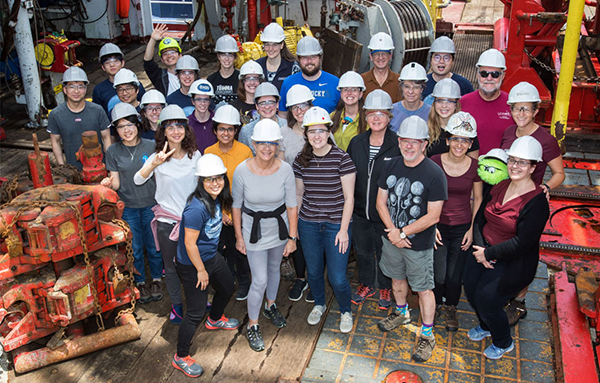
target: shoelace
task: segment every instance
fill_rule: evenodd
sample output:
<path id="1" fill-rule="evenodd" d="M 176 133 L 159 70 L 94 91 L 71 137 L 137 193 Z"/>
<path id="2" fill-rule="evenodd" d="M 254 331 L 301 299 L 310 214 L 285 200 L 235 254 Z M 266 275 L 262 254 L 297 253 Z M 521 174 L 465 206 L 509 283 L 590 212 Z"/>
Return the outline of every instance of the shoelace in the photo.
<path id="1" fill-rule="evenodd" d="M 360 285 L 358 289 L 358 295 L 365 297 L 368 293 L 368 288 L 366 286 L 362 285 Z"/>
<path id="2" fill-rule="evenodd" d="M 189 367 L 197 362 L 195 360 L 190 357 L 192 356 L 188 356 L 183 358 L 178 358 L 179 360 L 185 362 Z"/>
<path id="3" fill-rule="evenodd" d="M 380 294 L 382 299 L 386 300 L 390 300 L 390 291 L 386 289 L 383 290 L 382 289 Z"/>

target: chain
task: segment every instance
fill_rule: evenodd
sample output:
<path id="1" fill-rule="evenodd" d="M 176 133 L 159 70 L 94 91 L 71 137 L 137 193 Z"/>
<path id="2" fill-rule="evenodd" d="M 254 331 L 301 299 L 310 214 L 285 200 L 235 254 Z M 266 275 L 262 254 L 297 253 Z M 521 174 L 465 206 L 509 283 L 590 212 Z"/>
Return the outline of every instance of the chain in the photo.
<path id="1" fill-rule="evenodd" d="M 532 55 L 525 47 L 524 51 L 529 58 L 545 70 L 554 74 L 558 74 L 557 70 L 551 67 L 537 58 Z M 580 81 L 590 83 L 594 83 L 600 84 L 600 78 L 598 77 L 577 76 L 573 76 L 573 81 Z"/>
<path id="2" fill-rule="evenodd" d="M 3 183 L 1 187 L 0 200 L 3 202 L 7 203 L 11 201 L 17 196 L 18 183 L 19 175 L 15 175 L 11 180 Z"/>
<path id="3" fill-rule="evenodd" d="M 131 314 L 134 312 L 136 303 L 136 296 L 134 286 L 134 281 L 133 272 L 134 268 L 133 263 L 134 259 L 132 245 L 132 239 L 129 235 L 130 231 L 130 227 L 124 220 L 120 219 L 113 219 L 112 223 L 116 224 L 121 227 L 124 233 L 126 240 L 126 246 L 125 244 L 127 261 L 126 268 L 128 269 L 129 273 L 128 277 L 129 281 L 129 286 L 131 298 L 131 306 L 126 309 L 120 310 L 115 318 L 115 324 L 118 325 L 118 321 L 121 316 L 125 314 Z M 118 271 L 117 267 L 115 262 L 114 267 L 117 273 Z"/>

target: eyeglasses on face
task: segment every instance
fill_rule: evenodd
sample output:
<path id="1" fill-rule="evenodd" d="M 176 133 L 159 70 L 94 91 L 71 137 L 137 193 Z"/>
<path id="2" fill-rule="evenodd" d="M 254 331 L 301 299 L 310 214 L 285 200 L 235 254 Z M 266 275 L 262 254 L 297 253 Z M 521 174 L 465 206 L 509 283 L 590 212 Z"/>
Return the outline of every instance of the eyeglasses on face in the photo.
<path id="1" fill-rule="evenodd" d="M 493 77 L 491 78 L 498 79 L 502 74 L 502 72 L 498 71 L 489 71 L 481 70 L 480 72 L 479 70 L 479 74 L 482 78 L 486 78 L 491 75 Z"/>
<path id="2" fill-rule="evenodd" d="M 175 122 L 166 126 L 165 129 L 168 132 L 173 132 L 179 130 L 185 130 L 186 125 L 183 123 L 179 122 Z"/>
<path id="3" fill-rule="evenodd" d="M 220 133 L 233 133 L 235 132 L 235 128 L 229 128 L 219 127 L 218 129 L 217 127 L 217 132 Z"/>
<path id="4" fill-rule="evenodd" d="M 179 54 L 179 51 L 176 49 L 173 49 L 169 50 L 163 50 L 161 55 L 164 56 L 173 56 Z"/>
<path id="5" fill-rule="evenodd" d="M 131 93 L 135 91 L 137 89 L 133 86 L 122 86 L 124 87 L 118 86 L 116 90 L 117 93 L 120 94 L 127 93 Z"/>
<path id="6" fill-rule="evenodd" d="M 440 98 L 435 98 L 434 102 L 441 105 L 448 104 L 456 104 L 457 102 L 458 101 L 454 99 Z"/>
<path id="7" fill-rule="evenodd" d="M 310 136 L 314 136 L 324 134 L 329 132 L 329 130 L 328 129 L 318 128 L 316 129 L 307 129 L 306 133 Z"/>
<path id="8" fill-rule="evenodd" d="M 293 106 L 290 108 L 292 112 L 297 113 L 295 112 L 301 111 L 305 111 L 309 109 L 310 107 L 311 106 L 307 103 L 302 103 Z"/>
<path id="9" fill-rule="evenodd" d="M 531 164 L 531 161 L 527 160 L 518 160 L 512 157 L 509 157 L 507 164 L 510 166 L 515 166 L 515 165 L 520 168 L 523 168 Z"/>
<path id="10" fill-rule="evenodd" d="M 211 102 L 210 98 L 203 98 L 197 97 L 199 98 L 194 98 L 192 99 L 194 103 L 195 102 L 201 104 L 206 104 Z"/>
<path id="11" fill-rule="evenodd" d="M 181 70 L 177 72 L 179 73 L 178 74 L 185 76 L 191 76 L 195 75 L 196 72 L 193 70 Z"/>
<path id="12" fill-rule="evenodd" d="M 203 177 L 202 179 L 205 184 L 219 183 L 224 182 L 225 175 L 218 175 L 217 176 L 209 177 Z"/>
<path id="13" fill-rule="evenodd" d="M 85 90 L 87 87 L 87 85 L 80 85 L 70 84 L 66 86 L 70 90 Z"/>
<path id="14" fill-rule="evenodd" d="M 467 145 L 471 143 L 471 139 L 467 138 L 459 137 L 450 137 L 449 139 L 450 143 L 460 144 Z"/>
<path id="15" fill-rule="evenodd" d="M 423 140 L 415 139 L 401 138 L 400 141 L 401 145 L 406 146 L 410 146 L 412 147 L 419 146 L 424 142 Z"/>
<path id="16" fill-rule="evenodd" d="M 512 111 L 516 113 L 520 113 L 519 112 L 527 114 L 534 113 L 532 112 L 536 109 L 529 107 L 524 106 L 517 108 L 516 106 L 512 105 L 511 108 Z"/>
<path id="17" fill-rule="evenodd" d="M 382 118 L 386 116 L 389 116 L 389 113 L 381 111 L 368 111 L 365 115 L 366 118 Z"/>
<path id="18" fill-rule="evenodd" d="M 123 129 L 133 130 L 134 127 L 136 127 L 136 124 L 130 123 L 122 123 L 124 124 L 117 125 L 116 128 L 118 130 L 125 130 Z"/>
<path id="19" fill-rule="evenodd" d="M 277 104 L 277 101 L 273 100 L 264 100 L 266 101 L 261 101 L 256 104 L 261 107 L 265 107 L 272 106 Z"/>
<path id="20" fill-rule="evenodd" d="M 143 109 L 149 113 L 154 113 L 159 112 L 160 114 L 161 110 L 162 112 L 163 106 L 147 106 Z"/>
<path id="21" fill-rule="evenodd" d="M 260 77 L 257 77 L 254 76 L 250 77 L 246 77 L 244 78 L 244 82 L 249 83 L 260 83 Z"/>
<path id="22" fill-rule="evenodd" d="M 438 54 L 434 54 L 432 57 L 435 62 L 439 62 L 443 61 L 445 62 L 449 62 L 452 60 L 452 56 L 449 54 L 444 55 Z"/>
<path id="23" fill-rule="evenodd" d="M 275 147 L 279 145 L 279 143 L 278 142 L 266 141 L 257 141 L 256 144 L 259 147 Z"/>
<path id="24" fill-rule="evenodd" d="M 358 93 L 361 89 L 362 88 L 354 87 L 344 87 L 346 88 L 341 88 L 340 91 L 342 93 Z"/>

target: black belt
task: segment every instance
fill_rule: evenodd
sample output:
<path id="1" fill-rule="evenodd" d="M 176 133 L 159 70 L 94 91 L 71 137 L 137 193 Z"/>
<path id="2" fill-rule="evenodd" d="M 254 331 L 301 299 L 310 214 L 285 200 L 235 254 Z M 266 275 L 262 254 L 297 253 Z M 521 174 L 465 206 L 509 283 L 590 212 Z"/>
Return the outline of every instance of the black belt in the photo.
<path id="1" fill-rule="evenodd" d="M 283 204 L 275 210 L 267 212 L 261 211 L 256 212 L 249 209 L 245 206 L 242 206 L 242 211 L 247 214 L 253 217 L 253 225 L 252 223 L 250 242 L 252 244 L 257 243 L 262 237 L 261 233 L 260 220 L 264 218 L 276 218 L 278 223 L 279 231 L 279 238 L 282 240 L 288 239 L 288 230 L 282 215 L 286 210 L 286 206 L 287 205 Z"/>

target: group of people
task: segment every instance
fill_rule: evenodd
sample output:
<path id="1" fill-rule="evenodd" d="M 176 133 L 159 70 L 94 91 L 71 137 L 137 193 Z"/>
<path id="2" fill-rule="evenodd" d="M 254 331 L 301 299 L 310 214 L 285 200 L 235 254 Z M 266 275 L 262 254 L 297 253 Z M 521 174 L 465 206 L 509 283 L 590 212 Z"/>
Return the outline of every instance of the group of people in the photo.
<path id="1" fill-rule="evenodd" d="M 266 57 L 244 63 L 238 71 L 233 64 L 239 49 L 236 40 L 227 34 L 216 41 L 219 70 L 200 80 L 198 61 L 182 52 L 163 24 L 154 29 L 144 57 L 144 68 L 155 89 L 145 91 L 132 71 L 125 69 L 124 55 L 114 43 L 102 47 L 99 58 L 108 79 L 94 87 L 92 104 L 84 100 L 88 83 L 84 70 L 73 66 L 62 77 L 66 102 L 51 112 L 48 125 L 57 162 L 80 166 L 75 157 L 83 130 L 96 130 L 104 147 L 109 175 L 100 184 L 117 191 L 125 206 L 123 217 L 132 229 L 137 284 L 142 304 L 163 298 L 162 274 L 172 306 L 170 321 L 180 326 L 174 367 L 195 378 L 204 370 L 189 354 L 191 339 L 209 309 L 205 328 L 235 330 L 241 323 L 224 315 L 231 296 L 247 303 L 249 321 L 245 332 L 252 351 L 265 350 L 259 322 L 260 313 L 279 329 L 287 324 L 277 305 L 282 258 L 292 257 L 296 277 L 287 296 L 294 302 L 304 298 L 315 305 L 307 315 L 308 324 L 317 326 L 326 310 L 324 270 L 340 309 L 339 332 L 348 333 L 354 328 L 351 308 L 378 293 L 378 306 L 390 314 L 377 324 L 383 332 L 412 322 L 407 300 L 409 290 L 418 293 L 421 325 L 413 360 L 428 361 L 435 347 L 434 322 L 443 320 L 448 331 L 458 331 L 457 305 L 463 288 L 480 321 L 467 335 L 476 342 L 492 336 L 492 343 L 483 354 L 496 360 L 514 348 L 509 327 L 526 315 L 525 294 L 537 268 L 539 239 L 548 216 L 548 191 L 564 182 L 561 152 L 556 140 L 534 121 L 541 103 L 536 87 L 523 81 L 507 93 L 500 90 L 506 67 L 503 54 L 493 48 L 482 53 L 478 62 L 478 89 L 452 69 L 456 53 L 452 40 L 442 36 L 433 42 L 429 55 L 431 74 L 419 63 L 408 63 L 398 75 L 389 68 L 395 44 L 386 33 L 375 33 L 368 46 L 372 69 L 362 75 L 350 70 L 339 78 L 322 70 L 323 51 L 317 39 L 308 35 L 298 42 L 295 57 L 286 46 L 284 28 L 273 22 L 260 34 Z M 352 292 L 347 273 L 350 248 L 356 251 L 359 286 Z M 163 69 L 153 60 L 156 43 Z M 147 284 L 145 252 L 152 280 Z M 545 168 L 550 167 L 551 177 L 544 183 Z M 216 291 L 209 303 L 208 284 Z M 187 307 L 184 314 L 182 285 Z"/>

